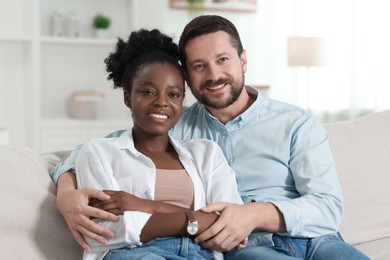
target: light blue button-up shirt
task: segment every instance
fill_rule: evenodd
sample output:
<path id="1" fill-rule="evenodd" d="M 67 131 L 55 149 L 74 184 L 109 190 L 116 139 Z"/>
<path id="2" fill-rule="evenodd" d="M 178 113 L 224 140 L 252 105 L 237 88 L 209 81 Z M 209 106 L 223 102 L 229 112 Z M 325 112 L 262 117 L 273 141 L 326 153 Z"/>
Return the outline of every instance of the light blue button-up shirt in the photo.
<path id="1" fill-rule="evenodd" d="M 286 235 L 301 237 L 315 237 L 337 232 L 340 223 L 343 210 L 342 193 L 336 173 L 334 160 L 328 142 L 328 136 L 322 124 L 310 113 L 295 106 L 258 96 L 250 108 L 225 125 L 212 115 L 199 103 L 195 103 L 184 111 L 181 118 L 170 134 L 173 138 L 187 140 L 191 139 L 204 138 L 216 141 L 222 149 L 230 165 L 235 170 L 239 190 L 244 202 L 271 202 L 278 207 L 284 217 L 287 230 Z M 74 161 L 77 155 L 77 150 L 69 159 L 55 168 L 50 174 L 55 182 L 61 173 L 74 168 Z M 110 136 L 118 136 L 123 131 L 117 131 Z"/>

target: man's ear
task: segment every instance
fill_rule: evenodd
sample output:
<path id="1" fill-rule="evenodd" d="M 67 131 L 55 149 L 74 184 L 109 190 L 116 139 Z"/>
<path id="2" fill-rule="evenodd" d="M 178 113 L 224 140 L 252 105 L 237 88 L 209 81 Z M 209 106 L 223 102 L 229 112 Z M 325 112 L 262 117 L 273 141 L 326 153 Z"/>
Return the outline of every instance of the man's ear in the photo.
<path id="1" fill-rule="evenodd" d="M 186 84 L 189 88 L 190 86 L 188 77 L 188 73 L 186 71 L 184 74 L 185 86 Z"/>
<path id="2" fill-rule="evenodd" d="M 124 93 L 124 102 L 127 107 L 131 109 L 131 95 L 129 91 L 125 90 L 124 89 L 123 95 Z"/>
<path id="3" fill-rule="evenodd" d="M 246 73 L 247 71 L 247 63 L 246 50 L 243 50 L 240 56 L 240 60 L 243 72 Z"/>

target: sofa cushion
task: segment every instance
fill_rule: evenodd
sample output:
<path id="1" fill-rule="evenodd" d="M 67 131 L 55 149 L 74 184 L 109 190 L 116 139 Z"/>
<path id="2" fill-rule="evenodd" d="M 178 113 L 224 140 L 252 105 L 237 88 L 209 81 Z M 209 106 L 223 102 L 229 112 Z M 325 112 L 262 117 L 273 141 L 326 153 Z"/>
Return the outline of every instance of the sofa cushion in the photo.
<path id="1" fill-rule="evenodd" d="M 377 260 L 386 260 L 390 259 L 390 247 L 389 249 L 390 241 L 390 237 L 378 240 L 374 240 L 369 242 L 357 245 L 355 247 L 366 254 L 366 255 L 370 257 L 370 259 Z"/>
<path id="2" fill-rule="evenodd" d="M 47 171 L 50 166 L 46 160 L 31 150 L 24 148 L 9 146 L 0 146 L 0 175 L 1 179 L 0 186 L 2 196 L 0 216 L 0 251 L 6 258 L 17 259 L 81 259 L 82 255 L 82 251 L 73 238 L 64 220 L 58 211 L 55 203 L 54 186 L 51 181 Z"/>
<path id="3" fill-rule="evenodd" d="M 353 244 L 358 244 L 369 241 L 377 240 L 390 237 L 390 194 L 389 190 L 390 178 L 390 111 L 385 111 L 368 115 L 349 122 L 342 122 L 329 124 L 325 125 L 330 136 L 330 145 L 336 161 L 336 167 L 344 195 L 345 212 L 341 225 L 341 233 L 346 240 Z"/>

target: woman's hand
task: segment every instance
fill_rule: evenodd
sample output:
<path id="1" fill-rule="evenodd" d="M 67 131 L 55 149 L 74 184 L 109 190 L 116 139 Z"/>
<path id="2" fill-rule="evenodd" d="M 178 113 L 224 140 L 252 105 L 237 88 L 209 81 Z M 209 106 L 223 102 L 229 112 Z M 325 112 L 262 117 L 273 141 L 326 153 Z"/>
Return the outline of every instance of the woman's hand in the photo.
<path id="1" fill-rule="evenodd" d="M 151 213 L 146 207 L 150 202 L 150 201 L 142 199 L 129 193 L 122 191 L 104 190 L 103 192 L 111 198 L 105 200 L 101 200 L 96 198 L 91 200 L 89 205 L 104 211 L 109 212 L 116 215 L 123 215 L 125 211 L 141 211 Z"/>

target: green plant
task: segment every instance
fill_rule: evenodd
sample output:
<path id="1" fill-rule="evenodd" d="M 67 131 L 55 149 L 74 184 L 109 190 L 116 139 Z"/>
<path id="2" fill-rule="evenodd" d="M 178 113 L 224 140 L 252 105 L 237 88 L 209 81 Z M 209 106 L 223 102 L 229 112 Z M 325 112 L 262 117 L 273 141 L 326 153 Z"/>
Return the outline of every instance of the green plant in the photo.
<path id="1" fill-rule="evenodd" d="M 190 19 L 191 19 L 197 16 L 202 14 L 203 13 L 204 5 L 204 0 L 186 0 L 187 4 L 187 8 Z"/>
<path id="2" fill-rule="evenodd" d="M 110 18 L 101 14 L 97 14 L 94 18 L 93 20 L 93 24 L 94 28 L 99 29 L 106 29 L 110 27 L 111 22 Z"/>
<path id="3" fill-rule="evenodd" d="M 204 0 L 186 0 L 189 8 L 200 7 L 202 7 L 204 3 Z"/>
<path id="4" fill-rule="evenodd" d="M 187 0 L 187 3 L 190 5 L 197 5 L 198 3 L 198 5 L 203 3 L 205 1 L 201 0 Z"/>

